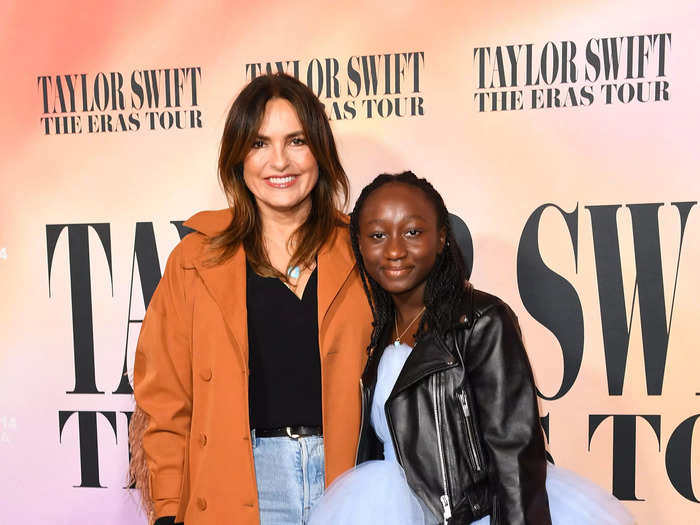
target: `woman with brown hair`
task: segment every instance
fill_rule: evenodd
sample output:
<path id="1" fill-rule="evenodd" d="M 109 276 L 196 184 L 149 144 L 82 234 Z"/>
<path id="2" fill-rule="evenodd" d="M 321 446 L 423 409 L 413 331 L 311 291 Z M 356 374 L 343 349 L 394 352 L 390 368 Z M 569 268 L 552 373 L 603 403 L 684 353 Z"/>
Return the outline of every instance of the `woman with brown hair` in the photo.
<path id="1" fill-rule="evenodd" d="M 347 201 L 348 184 L 322 104 L 307 87 L 292 77 L 280 74 L 257 77 L 241 91 L 228 113 L 219 154 L 219 176 L 230 205 L 229 209 L 198 213 L 184 224 L 193 230 L 174 249 L 143 321 L 134 366 L 134 390 L 137 407 L 131 425 L 132 473 L 150 517 L 157 524 L 305 524 L 312 504 L 328 483 L 354 463 L 360 419 L 359 378 L 364 364 L 363 349 L 369 341 L 371 316 L 350 246 L 347 218 L 340 211 Z"/>

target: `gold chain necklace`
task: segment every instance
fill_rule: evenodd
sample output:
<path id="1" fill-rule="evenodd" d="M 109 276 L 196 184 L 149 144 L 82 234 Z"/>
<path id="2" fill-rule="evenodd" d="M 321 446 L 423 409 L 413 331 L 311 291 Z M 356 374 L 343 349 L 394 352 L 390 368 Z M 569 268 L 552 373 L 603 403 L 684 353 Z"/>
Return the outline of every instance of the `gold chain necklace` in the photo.
<path id="1" fill-rule="evenodd" d="M 395 324 L 395 328 L 397 336 L 394 341 L 394 345 L 398 347 L 401 344 L 400 339 L 408 330 L 413 324 L 423 313 L 426 309 L 425 305 L 418 313 L 414 318 L 406 327 L 401 334 L 398 334 L 398 327 L 396 311 L 394 316 Z"/>

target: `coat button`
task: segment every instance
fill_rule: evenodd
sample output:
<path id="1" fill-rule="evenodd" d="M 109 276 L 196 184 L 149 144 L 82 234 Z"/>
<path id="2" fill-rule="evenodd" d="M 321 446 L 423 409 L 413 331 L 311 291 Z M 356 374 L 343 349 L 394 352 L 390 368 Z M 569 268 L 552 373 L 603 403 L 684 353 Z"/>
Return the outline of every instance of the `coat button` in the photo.
<path id="1" fill-rule="evenodd" d="M 205 381 L 210 381 L 212 377 L 212 372 L 210 368 L 205 368 L 200 370 L 199 374 L 201 378 Z"/>
<path id="2" fill-rule="evenodd" d="M 199 437 L 199 442 L 201 447 L 205 447 L 207 443 L 207 436 L 205 433 L 201 433 Z"/>
<path id="3" fill-rule="evenodd" d="M 198 497 L 197 500 L 197 504 L 198 508 L 202 511 L 206 510 L 207 506 L 207 504 L 206 499 L 202 498 L 203 497 Z"/>

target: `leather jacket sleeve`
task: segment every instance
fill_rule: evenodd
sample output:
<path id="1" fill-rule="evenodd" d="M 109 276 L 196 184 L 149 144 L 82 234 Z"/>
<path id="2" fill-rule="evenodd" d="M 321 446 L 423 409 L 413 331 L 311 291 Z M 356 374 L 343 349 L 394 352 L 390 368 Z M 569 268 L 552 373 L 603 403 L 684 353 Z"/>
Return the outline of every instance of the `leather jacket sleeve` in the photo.
<path id="1" fill-rule="evenodd" d="M 468 345 L 466 365 L 473 391 L 479 423 L 489 467 L 489 483 L 492 489 L 492 525 L 551 525 L 547 494 L 545 489 L 546 469 L 544 441 L 540 425 L 533 375 L 523 344 L 515 315 L 505 303 L 499 301 L 481 314 L 475 321 Z"/>

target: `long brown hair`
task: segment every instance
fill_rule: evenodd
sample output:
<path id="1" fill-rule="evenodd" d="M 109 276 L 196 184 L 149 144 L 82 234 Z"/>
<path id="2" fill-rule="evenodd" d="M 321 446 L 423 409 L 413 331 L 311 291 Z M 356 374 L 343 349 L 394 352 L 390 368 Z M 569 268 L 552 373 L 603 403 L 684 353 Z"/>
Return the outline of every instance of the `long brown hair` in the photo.
<path id="1" fill-rule="evenodd" d="M 218 165 L 219 177 L 232 211 L 232 220 L 228 227 L 210 240 L 211 246 L 219 250 L 213 262 L 220 263 L 231 257 L 241 242 L 252 266 L 260 275 L 284 279 L 288 278 L 272 266 L 266 252 L 262 235 L 262 227 L 254 196 L 246 186 L 243 177 L 243 160 L 251 148 L 261 124 L 267 102 L 274 98 L 285 98 L 295 108 L 308 144 L 318 165 L 319 178 L 311 193 L 311 209 L 306 220 L 294 233 L 289 241 L 294 248 L 289 267 L 309 265 L 323 244 L 333 233 L 340 220 L 339 210 L 347 206 L 348 192 L 348 179 L 340 163 L 330 125 L 322 104 L 309 88 L 293 77 L 285 74 L 278 73 L 256 77 L 243 89 L 233 103 L 228 113 L 221 142 Z"/>

